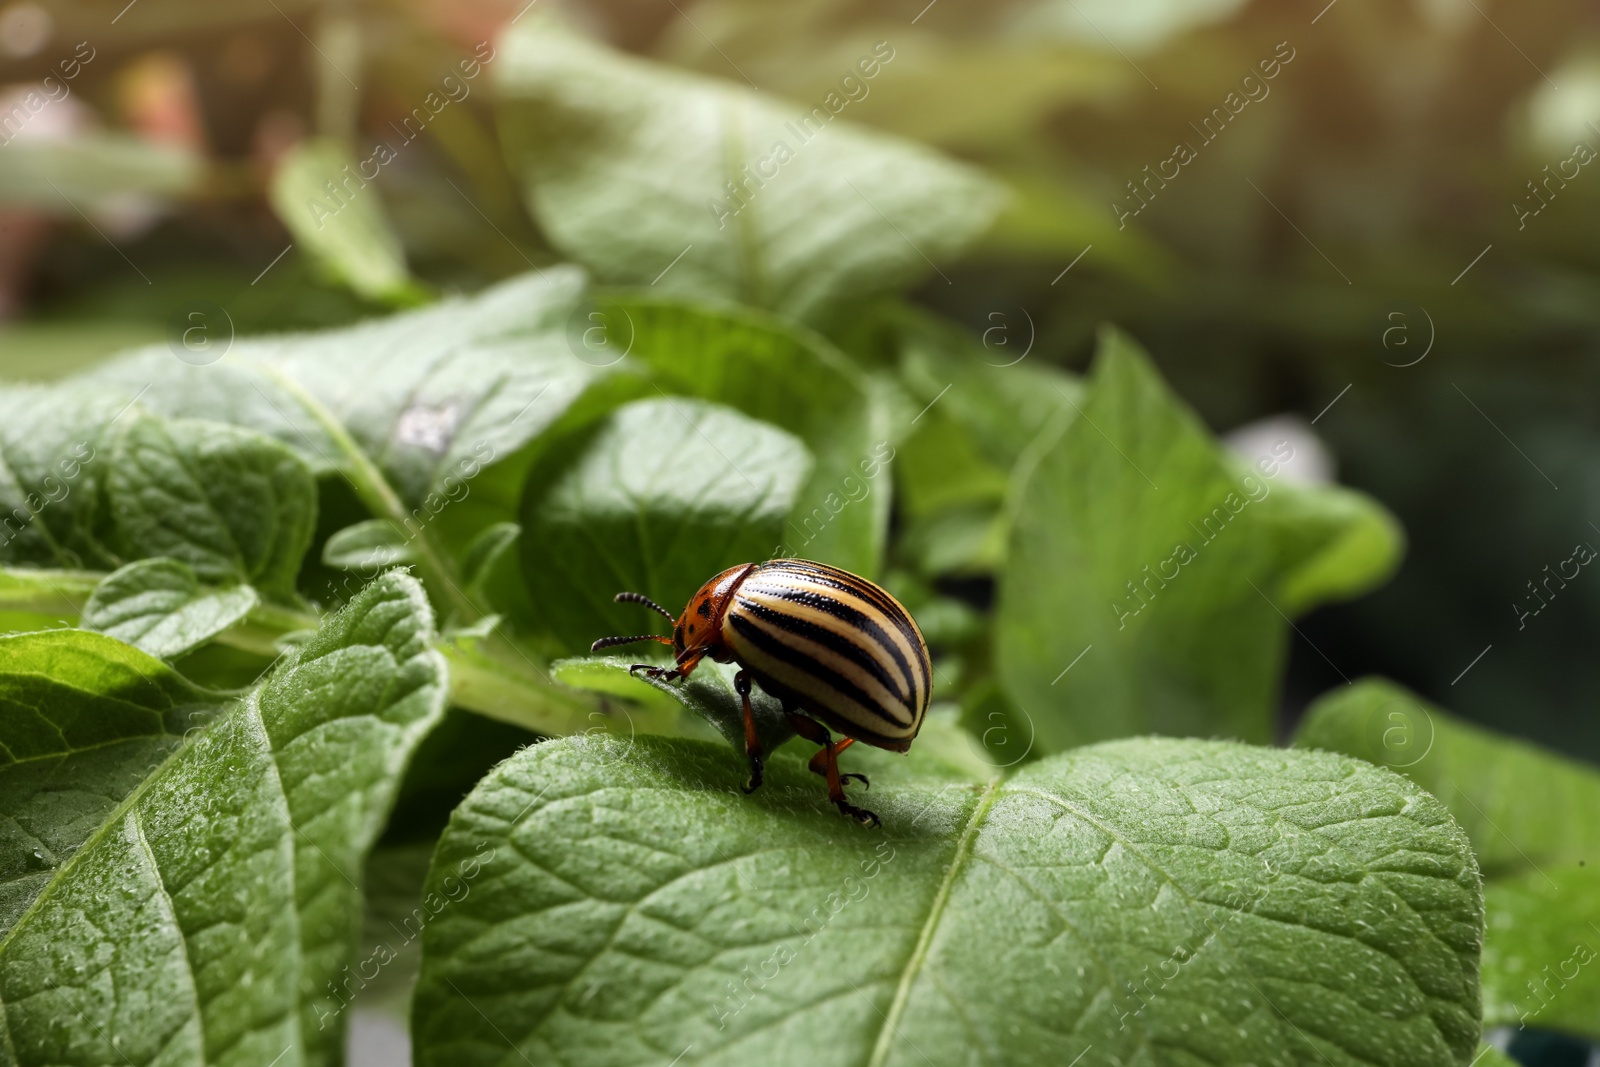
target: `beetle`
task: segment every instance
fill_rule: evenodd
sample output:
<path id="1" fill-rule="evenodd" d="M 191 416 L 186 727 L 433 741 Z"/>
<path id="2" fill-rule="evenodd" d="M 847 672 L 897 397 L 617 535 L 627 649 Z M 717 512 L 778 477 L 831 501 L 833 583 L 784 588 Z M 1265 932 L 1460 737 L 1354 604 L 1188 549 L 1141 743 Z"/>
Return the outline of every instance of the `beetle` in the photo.
<path id="1" fill-rule="evenodd" d="M 874 583 L 836 567 L 802 559 L 782 558 L 730 567 L 704 583 L 677 618 L 648 597 L 631 591 L 617 594 L 614 601 L 641 604 L 671 620 L 674 634 L 607 637 L 593 642 L 591 652 L 634 642 L 657 641 L 675 649 L 672 668 L 636 663 L 630 669 L 668 682 L 687 678 L 703 658 L 740 665 L 734 683 L 741 700 L 750 777 L 743 789 L 748 795 L 762 784 L 764 755 L 751 707 L 752 682 L 779 701 L 795 733 L 822 746 L 809 762 L 809 769 L 825 778 L 830 799 L 844 815 L 870 826 L 881 825 L 877 815 L 849 803 L 842 785 L 853 778 L 870 787 L 865 775 L 839 772 L 837 755 L 856 741 L 897 752 L 907 752 L 924 719 L 931 696 L 931 663 L 926 642 L 912 617 L 892 595 Z M 835 743 L 829 729 L 845 736 Z"/>

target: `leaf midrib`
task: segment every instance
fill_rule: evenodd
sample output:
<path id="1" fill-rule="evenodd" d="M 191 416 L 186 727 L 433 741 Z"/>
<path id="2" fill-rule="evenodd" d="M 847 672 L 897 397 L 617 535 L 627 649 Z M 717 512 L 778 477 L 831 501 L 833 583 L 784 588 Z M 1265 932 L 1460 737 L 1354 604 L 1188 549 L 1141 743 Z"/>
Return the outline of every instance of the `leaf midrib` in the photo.
<path id="1" fill-rule="evenodd" d="M 894 999 L 879 1031 L 878 1037 L 866 1067 L 881 1067 L 892 1050 L 892 1036 L 900 1033 L 898 1020 L 903 1017 L 913 984 L 925 961 L 957 876 L 970 855 L 980 827 L 998 795 L 1003 778 L 997 777 L 991 781 L 977 802 L 952 855 L 950 863 L 930 905 L 929 912 L 920 930 L 918 940 L 902 971 Z"/>

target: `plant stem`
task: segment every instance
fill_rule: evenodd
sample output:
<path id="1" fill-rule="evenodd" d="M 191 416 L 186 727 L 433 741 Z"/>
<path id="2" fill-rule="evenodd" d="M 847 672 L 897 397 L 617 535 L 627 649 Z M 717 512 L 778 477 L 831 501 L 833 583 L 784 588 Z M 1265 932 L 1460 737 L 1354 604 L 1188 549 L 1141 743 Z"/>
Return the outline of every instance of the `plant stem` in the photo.
<path id="1" fill-rule="evenodd" d="M 261 367 L 262 371 L 293 397 L 335 443 L 351 469 L 342 471 L 359 498 L 376 516 L 387 519 L 403 530 L 412 516 L 380 470 L 334 415 L 296 380 L 271 367 Z M 413 539 L 416 551 L 416 566 L 426 586 L 449 605 L 462 623 L 471 623 L 487 614 L 461 588 L 447 556 L 434 542 L 425 525 L 417 531 Z"/>

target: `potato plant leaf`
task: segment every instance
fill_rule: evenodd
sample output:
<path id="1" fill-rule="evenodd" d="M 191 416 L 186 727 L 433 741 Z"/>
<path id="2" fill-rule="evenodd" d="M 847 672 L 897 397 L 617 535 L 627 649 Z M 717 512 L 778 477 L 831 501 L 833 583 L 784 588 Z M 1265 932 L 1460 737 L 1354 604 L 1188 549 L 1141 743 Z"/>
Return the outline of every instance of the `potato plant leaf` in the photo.
<path id="1" fill-rule="evenodd" d="M 327 273 L 368 299 L 403 305 L 423 301 L 425 292 L 410 278 L 401 241 L 386 217 L 380 193 L 358 175 L 357 161 L 343 145 L 331 140 L 311 140 L 291 149 L 275 170 L 270 191 L 271 206 L 300 246 L 312 254 Z M 339 195 L 329 195 L 329 183 Z"/>
<path id="2" fill-rule="evenodd" d="M 863 761 L 875 774 L 868 801 L 885 823 L 876 833 L 839 818 L 798 760 L 775 759 L 763 791 L 743 797 L 741 760 L 721 746 L 680 740 L 587 738 L 536 745 L 498 767 L 459 808 L 436 853 L 428 888 L 440 895 L 472 860 L 483 865 L 474 882 L 428 926 L 412 1021 L 418 1067 L 581 1061 L 589 1064 L 681 1063 L 1066 1064 L 1090 1050 L 1091 1062 L 1462 1065 L 1478 1048 L 1477 956 L 1483 917 L 1478 875 L 1467 842 L 1438 802 L 1396 774 L 1348 758 L 1188 740 L 1132 740 L 1062 754 L 988 783 L 918 771 L 918 758 Z"/>
<path id="3" fill-rule="evenodd" d="M 1538 1025 L 1600 1038 L 1600 770 L 1460 720 L 1395 684 L 1373 679 L 1337 691 L 1315 704 L 1297 733 L 1295 744 L 1349 753 L 1399 770 L 1441 799 L 1470 837 L 1484 873 L 1487 926 L 1482 971 L 1485 1025 Z"/>
<path id="4" fill-rule="evenodd" d="M 133 562 L 111 574 L 98 586 L 83 609 L 80 625 L 83 629 L 104 633 L 158 658 L 170 660 L 202 644 L 244 619 L 259 601 L 255 590 L 247 584 L 212 590 L 202 585 L 191 566 L 174 559 L 150 559 Z"/>
<path id="5" fill-rule="evenodd" d="M 769 557 L 810 471 L 812 458 L 802 442 L 788 433 L 724 407 L 689 398 L 659 396 L 634 402 L 546 447 L 528 482 L 523 503 L 522 570 L 534 603 L 563 605 L 545 621 L 570 652 L 585 651 L 597 637 L 660 632 L 664 620 L 638 605 L 613 603 L 616 591 L 639 591 L 677 613 L 703 582 L 727 567 Z"/>
<path id="6" fill-rule="evenodd" d="M 645 658 L 611 655 L 568 659 L 552 664 L 551 675 L 564 684 L 625 699 L 642 700 L 647 693 L 669 701 L 700 716 L 741 755 L 745 750 L 742 702 L 732 684 L 737 667 L 704 659 L 687 680 L 668 682 L 630 671 L 631 666 Z M 772 752 L 795 735 L 778 701 L 756 686 L 752 692 L 752 711 L 765 751 Z"/>
<path id="7" fill-rule="evenodd" d="M 976 171 L 900 138 L 855 127 L 838 116 L 846 107 L 840 94 L 802 103 L 777 100 L 737 85 L 687 74 L 611 52 L 534 14 L 503 36 L 495 72 L 509 162 L 523 178 L 526 200 L 557 247 L 609 284 L 657 285 L 668 292 L 734 299 L 808 320 L 821 317 L 842 301 L 903 287 L 962 250 L 988 226 L 1002 203 L 999 187 Z"/>
<path id="8" fill-rule="evenodd" d="M 889 465 L 895 454 L 885 398 L 869 377 L 822 337 L 767 314 L 736 308 L 711 308 L 658 297 L 626 293 L 597 297 L 596 309 L 631 345 L 632 364 L 650 369 L 659 388 L 736 408 L 746 415 L 789 431 L 804 441 L 815 461 L 781 533 L 782 548 L 767 547 L 766 554 L 795 555 L 827 562 L 872 578 L 878 571 L 887 536 L 890 504 Z"/>
<path id="9" fill-rule="evenodd" d="M 114 568 L 114 548 L 104 543 L 106 520 L 101 485 L 109 465 L 111 447 L 106 439 L 129 400 L 92 387 L 8 387 L 0 390 L 0 541 L 0 562 L 55 568 Z"/>
<path id="10" fill-rule="evenodd" d="M 335 1062 L 347 995 L 338 983 L 359 931 L 361 862 L 383 824 L 409 753 L 442 712 L 446 687 L 442 660 L 431 647 L 432 614 L 418 583 L 394 572 L 372 583 L 286 659 L 260 687 L 235 700 L 199 693 L 158 661 L 102 635 L 68 631 L 15 637 L 0 644 L 0 683 L 7 689 L 0 711 L 8 755 L 0 785 L 6 792 L 7 925 L 0 939 L 0 1017 L 8 1062 L 314 1063 Z M 61 839 L 46 841 L 35 825 Z"/>
<path id="11" fill-rule="evenodd" d="M 484 477 L 485 468 L 504 463 L 563 414 L 603 370 L 577 358 L 567 344 L 566 323 L 583 288 L 582 274 L 571 268 L 554 268 L 505 282 L 473 297 L 444 300 L 428 307 L 337 330 L 235 342 L 223 358 L 206 366 L 191 366 L 173 358 L 164 346 L 127 355 L 83 381 L 125 390 L 124 401 L 144 389 L 140 403 L 163 414 L 220 420 L 273 436 L 302 456 L 319 475 L 341 472 L 366 491 L 369 467 L 378 470 L 399 499 L 380 516 L 410 523 L 408 531 L 443 520 L 476 533 L 485 510 L 499 517 L 514 508 L 520 483 L 514 470 L 501 477 Z"/>
<path id="12" fill-rule="evenodd" d="M 1081 401 L 1061 387 L 1059 414 L 1019 466 L 1009 553 L 1000 581 L 995 645 L 999 676 L 1014 701 L 1035 721 L 1043 751 L 1055 751 L 1083 741 L 1149 731 L 1182 735 L 1225 735 L 1259 741 L 1270 738 L 1273 697 L 1286 652 L 1285 587 L 1299 592 L 1294 608 L 1304 609 L 1314 593 L 1348 595 L 1383 577 L 1393 565 L 1394 542 L 1366 540 L 1361 552 L 1330 555 L 1329 543 L 1379 505 L 1340 489 L 1335 492 L 1361 503 L 1343 510 L 1303 503 L 1293 515 L 1281 499 L 1287 488 L 1269 467 L 1248 468 L 1221 448 L 1197 418 L 1171 393 L 1131 339 L 1108 331 L 1093 376 Z M 1041 715 L 1043 708 L 1066 708 L 1066 714 Z M 1302 485 L 1294 494 L 1323 493 Z"/>
<path id="13" fill-rule="evenodd" d="M 216 422 L 143 416 L 134 418 L 119 432 L 106 480 L 110 509 L 117 528 L 117 547 L 125 558 L 171 557 L 189 565 L 202 580 L 212 583 L 247 582 L 280 599 L 293 599 L 296 577 L 314 532 L 317 498 L 311 471 L 292 451 L 266 435 Z"/>
<path id="14" fill-rule="evenodd" d="M 108 636 L 69 629 L 0 637 L 0 814 L 4 817 L 0 848 L 0 937 L 5 936 L 59 868 L 141 782 L 180 747 L 186 730 L 209 721 L 225 703 L 221 697 L 195 688 L 158 660 Z"/>
<path id="15" fill-rule="evenodd" d="M 343 570 L 367 570 L 384 569 L 413 562 L 415 555 L 407 536 L 396 524 L 387 519 L 371 519 L 346 527 L 329 536 L 323 547 L 322 561 L 327 567 Z"/>

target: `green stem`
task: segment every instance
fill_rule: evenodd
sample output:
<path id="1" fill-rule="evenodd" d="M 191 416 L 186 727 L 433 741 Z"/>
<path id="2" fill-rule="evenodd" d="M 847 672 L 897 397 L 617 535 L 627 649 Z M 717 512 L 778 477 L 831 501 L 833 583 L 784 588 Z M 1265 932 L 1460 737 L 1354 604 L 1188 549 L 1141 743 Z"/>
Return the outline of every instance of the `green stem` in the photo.
<path id="1" fill-rule="evenodd" d="M 449 664 L 451 684 L 450 701 L 458 706 L 544 734 L 569 734 L 595 726 L 596 701 L 584 694 L 555 684 L 541 667 L 507 639 L 498 635 L 469 644 L 440 639 L 434 644 Z M 56 617 L 76 617 L 105 576 L 105 572 L 0 568 L 0 610 Z M 275 603 L 259 603 L 243 621 L 216 637 L 218 643 L 269 658 L 281 654 L 280 639 L 286 634 L 319 628 L 321 616 Z"/>
<path id="2" fill-rule="evenodd" d="M 334 415 L 296 380 L 269 366 L 262 366 L 261 370 L 294 398 L 336 445 L 350 469 L 343 471 L 359 498 L 376 516 L 387 519 L 406 532 L 406 523 L 413 517 L 380 470 Z M 452 607 L 460 622 L 472 622 L 487 613 L 462 590 L 447 555 L 435 544 L 428 528 L 424 525 L 413 535 L 417 568 L 425 584 Z"/>
<path id="3" fill-rule="evenodd" d="M 0 610 L 56 616 L 76 616 L 105 575 L 101 572 L 52 569 L 31 569 L 19 570 L 0 568 Z"/>

